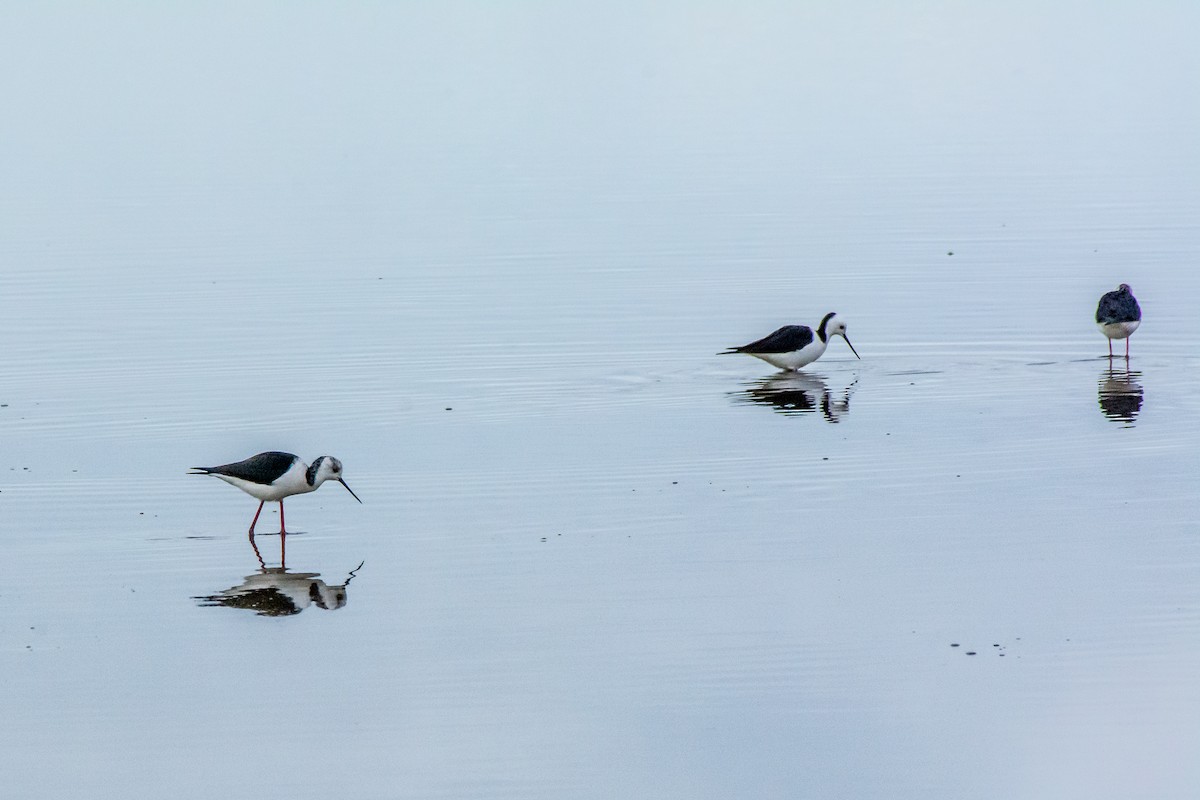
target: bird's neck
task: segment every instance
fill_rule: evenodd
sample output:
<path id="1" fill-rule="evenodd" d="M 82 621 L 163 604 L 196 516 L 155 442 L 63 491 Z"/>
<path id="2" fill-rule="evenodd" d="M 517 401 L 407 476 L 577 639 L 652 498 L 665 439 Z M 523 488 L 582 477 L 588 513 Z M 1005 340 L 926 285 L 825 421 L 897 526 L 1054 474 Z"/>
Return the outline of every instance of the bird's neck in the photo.
<path id="1" fill-rule="evenodd" d="M 821 321 L 817 330 L 817 336 L 822 343 L 827 343 L 828 337 L 827 330 L 827 326 L 829 322 L 834 315 L 834 313 L 830 313 L 825 315 Z"/>

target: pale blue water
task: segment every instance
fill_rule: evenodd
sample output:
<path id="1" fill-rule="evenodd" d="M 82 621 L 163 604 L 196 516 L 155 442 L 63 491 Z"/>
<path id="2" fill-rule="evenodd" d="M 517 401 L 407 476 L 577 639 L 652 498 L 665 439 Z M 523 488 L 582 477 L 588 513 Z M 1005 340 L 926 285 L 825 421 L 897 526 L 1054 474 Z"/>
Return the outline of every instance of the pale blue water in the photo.
<path id="1" fill-rule="evenodd" d="M 1200 443 L 1199 187 L 1196 12 L 1188 5 L 1010 7 L 593 7 L 417 5 L 308 8 L 13 9 L 0 34 L 6 145 L 0 163 L 1 559 L 0 772 L 14 797 L 248 797 L 1191 797 L 1199 778 L 1200 568 L 1194 456 Z M 183 473 L 271 449 L 341 457 L 362 506 L 337 485 L 289 502 L 285 581 L 270 508 L 255 539 L 267 573 L 244 535 L 256 502 L 219 482 Z M 839 340 L 802 376 L 781 378 L 758 360 L 714 353 L 833 310 L 845 317 L 861 362 Z M 1130 282 L 1146 313 L 1129 361 L 1110 362 L 1091 317 L 1100 294 Z M 246 583 L 278 587 L 267 615 L 211 600 Z"/>

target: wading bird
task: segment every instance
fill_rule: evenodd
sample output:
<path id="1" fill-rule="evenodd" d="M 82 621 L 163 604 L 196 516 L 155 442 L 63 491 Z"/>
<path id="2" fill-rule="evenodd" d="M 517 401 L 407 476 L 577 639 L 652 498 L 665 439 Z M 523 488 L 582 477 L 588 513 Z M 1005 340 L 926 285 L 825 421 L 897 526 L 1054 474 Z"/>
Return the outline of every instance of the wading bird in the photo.
<path id="1" fill-rule="evenodd" d="M 280 534 L 285 535 L 283 499 L 290 496 L 314 491 L 324 482 L 331 479 L 341 483 L 357 501 L 362 502 L 344 481 L 342 463 L 332 456 L 320 456 L 309 466 L 294 454 L 273 451 L 258 454 L 239 462 L 212 467 L 193 467 L 189 474 L 212 475 L 238 488 L 259 500 L 260 504 L 249 529 L 249 535 L 253 537 L 256 523 L 266 501 L 278 501 L 280 505 Z"/>

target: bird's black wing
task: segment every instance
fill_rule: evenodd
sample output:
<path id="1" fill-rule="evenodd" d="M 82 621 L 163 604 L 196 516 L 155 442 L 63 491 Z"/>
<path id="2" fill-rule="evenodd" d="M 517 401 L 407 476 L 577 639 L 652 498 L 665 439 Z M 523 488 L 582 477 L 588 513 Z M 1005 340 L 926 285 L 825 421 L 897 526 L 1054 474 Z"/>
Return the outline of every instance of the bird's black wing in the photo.
<path id="1" fill-rule="evenodd" d="M 221 474 L 255 483 L 268 484 L 273 482 L 289 470 L 297 457 L 293 454 L 274 451 L 258 454 L 242 461 L 209 468 L 196 468 L 207 474 Z"/>
<path id="2" fill-rule="evenodd" d="M 1131 292 L 1113 291 L 1103 295 L 1098 305 L 1095 319 L 1098 324 L 1139 321 L 1141 317 L 1140 307 Z"/>
<path id="3" fill-rule="evenodd" d="M 735 352 L 748 353 L 780 353 L 796 351 L 812 343 L 814 339 L 813 331 L 807 326 L 795 325 L 788 325 L 780 328 L 764 338 L 740 347 L 734 348 Z"/>

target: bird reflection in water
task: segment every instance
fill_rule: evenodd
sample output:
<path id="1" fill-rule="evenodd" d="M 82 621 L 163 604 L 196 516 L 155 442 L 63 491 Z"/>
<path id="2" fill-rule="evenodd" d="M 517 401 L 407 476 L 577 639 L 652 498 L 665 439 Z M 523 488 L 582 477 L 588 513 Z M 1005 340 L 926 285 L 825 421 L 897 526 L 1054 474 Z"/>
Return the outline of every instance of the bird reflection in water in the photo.
<path id="1" fill-rule="evenodd" d="M 252 611 L 261 616 L 292 616 L 313 605 L 329 611 L 345 607 L 348 598 L 347 589 L 362 563 L 350 571 L 345 581 L 339 585 L 330 585 L 321 579 L 319 573 L 289 572 L 281 559 L 280 567 L 267 567 L 252 538 L 251 545 L 260 565 L 260 571 L 245 577 L 241 584 L 208 596 L 193 597 L 201 606 L 238 608 Z"/>
<path id="2" fill-rule="evenodd" d="M 839 399 L 831 392 L 824 377 L 815 373 L 793 372 L 783 372 L 748 384 L 746 389 L 733 393 L 737 402 L 771 405 L 778 414 L 795 415 L 820 411 L 827 422 L 836 423 L 849 412 L 850 397 L 857 382 L 857 378 L 841 391 Z"/>
<path id="3" fill-rule="evenodd" d="M 1098 383 L 1098 401 L 1101 412 L 1111 420 L 1124 423 L 1131 428 L 1142 407 L 1144 391 L 1140 382 L 1141 372 L 1124 369 L 1114 369 L 1111 358 L 1108 368 L 1101 373 Z"/>

